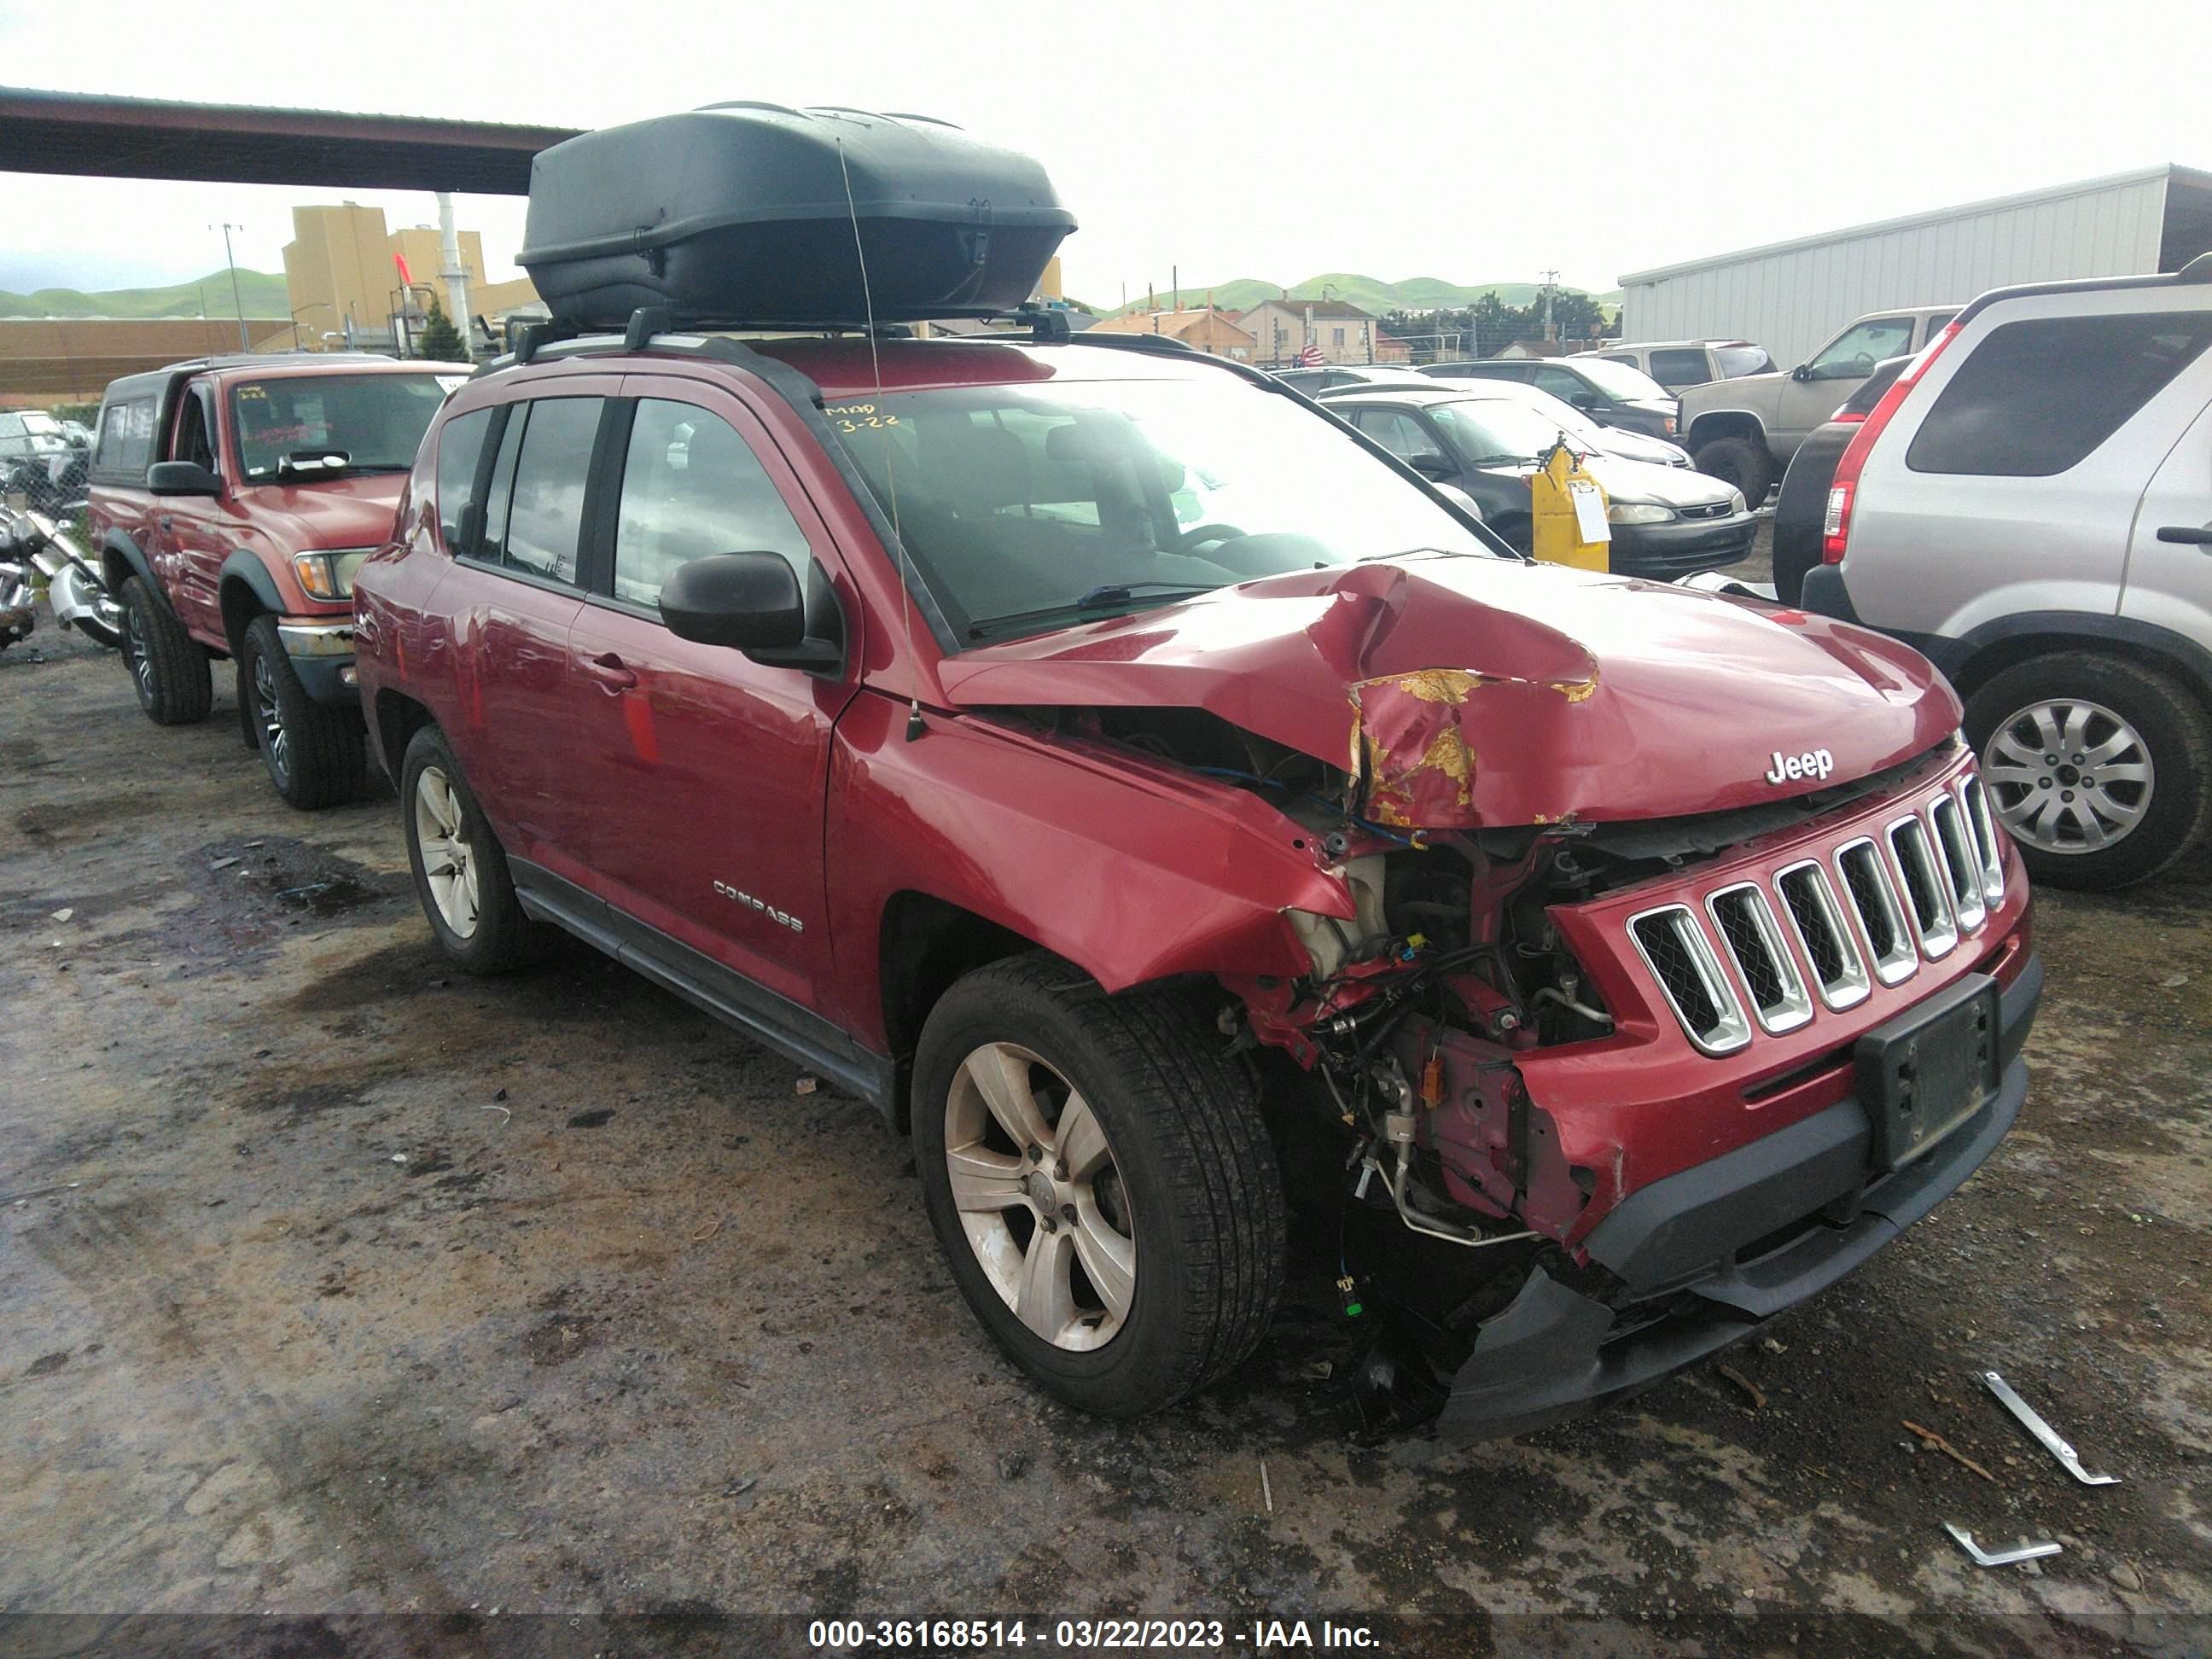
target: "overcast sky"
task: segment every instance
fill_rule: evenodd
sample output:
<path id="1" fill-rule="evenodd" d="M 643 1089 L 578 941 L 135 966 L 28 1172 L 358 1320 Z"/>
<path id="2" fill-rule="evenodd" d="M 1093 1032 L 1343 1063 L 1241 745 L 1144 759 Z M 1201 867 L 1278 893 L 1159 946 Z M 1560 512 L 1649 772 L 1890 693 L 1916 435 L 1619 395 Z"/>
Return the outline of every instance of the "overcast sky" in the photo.
<path id="1" fill-rule="evenodd" d="M 0 3 L 0 81 L 67 90 L 590 126 L 732 98 L 925 112 L 1040 156 L 1082 226 L 1064 247 L 1068 291 L 1109 307 L 1181 270 L 1186 287 L 1251 276 L 1288 283 L 1330 270 L 1473 282 L 1534 280 L 1548 267 L 1584 289 L 1612 289 L 1622 272 L 1891 216 L 2171 161 L 2212 169 L 2212 4 L 2081 4 L 1685 0 L 1525 4 L 971 8 L 933 4 L 564 6 L 477 0 L 456 7 L 197 6 L 85 5 Z M 393 226 L 434 221 L 429 195 L 0 175 L 0 289 L 179 282 L 222 265 L 222 221 L 229 220 L 240 264 L 278 271 L 294 202 L 347 198 L 383 204 Z M 523 222 L 520 201 L 463 198 L 462 224 L 482 230 L 493 277 L 508 275 Z M 429 20 L 459 19 L 453 39 L 434 42 Z"/>

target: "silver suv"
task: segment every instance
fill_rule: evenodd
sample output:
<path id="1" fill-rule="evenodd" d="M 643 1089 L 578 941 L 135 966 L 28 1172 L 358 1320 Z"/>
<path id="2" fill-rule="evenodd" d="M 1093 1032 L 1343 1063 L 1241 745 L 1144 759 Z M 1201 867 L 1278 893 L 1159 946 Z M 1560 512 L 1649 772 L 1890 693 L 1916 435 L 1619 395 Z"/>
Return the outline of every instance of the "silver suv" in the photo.
<path id="1" fill-rule="evenodd" d="M 1677 441 L 1690 451 L 1698 469 L 1737 486 L 1756 507 L 1809 432 L 1828 421 L 1882 359 L 1917 352 L 1954 319 L 1955 305 L 1905 308 L 1868 314 L 1853 321 L 1804 362 L 1785 372 L 1744 374 L 1686 389 L 1681 393 Z"/>
<path id="2" fill-rule="evenodd" d="M 1991 800 L 2039 882 L 2104 889 L 2151 877 L 2184 855 L 2212 826 L 2212 253 L 2176 274 L 2012 287 L 1982 295 L 1900 375 L 1846 448 L 1829 490 L 1820 563 L 1804 580 L 1805 607 L 1877 628 L 1914 645 L 1946 671 L 1961 696 Z"/>

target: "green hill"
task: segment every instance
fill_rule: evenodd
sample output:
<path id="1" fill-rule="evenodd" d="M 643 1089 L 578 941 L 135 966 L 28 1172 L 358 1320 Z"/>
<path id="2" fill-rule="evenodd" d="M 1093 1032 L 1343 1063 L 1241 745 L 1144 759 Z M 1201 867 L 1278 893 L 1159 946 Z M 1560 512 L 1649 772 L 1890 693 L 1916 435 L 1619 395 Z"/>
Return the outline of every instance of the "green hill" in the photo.
<path id="1" fill-rule="evenodd" d="M 1292 301 L 1327 298 L 1343 300 L 1379 316 L 1395 310 L 1422 310 L 1471 306 L 1486 294 L 1495 294 L 1504 304 L 1517 307 L 1529 305 L 1540 292 L 1540 285 L 1526 283 L 1494 283 L 1462 287 L 1435 277 L 1413 277 L 1394 284 L 1357 273 L 1334 272 L 1317 275 L 1288 289 Z M 1166 308 L 1204 306 L 1209 292 L 1218 309 L 1242 311 L 1283 295 L 1283 284 L 1242 277 L 1208 287 L 1196 287 L 1157 295 L 1158 303 Z M 1128 311 L 1143 311 L 1144 301 L 1132 301 Z"/>
<path id="2" fill-rule="evenodd" d="M 87 292 L 64 288 L 46 288 L 25 295 L 0 290 L 0 318 L 124 318 L 131 319 L 228 317 L 236 314 L 229 271 L 218 270 L 198 280 L 168 286 Z M 289 314 L 289 298 L 283 276 L 241 269 L 237 273 L 239 298 L 248 318 L 281 318 Z"/>

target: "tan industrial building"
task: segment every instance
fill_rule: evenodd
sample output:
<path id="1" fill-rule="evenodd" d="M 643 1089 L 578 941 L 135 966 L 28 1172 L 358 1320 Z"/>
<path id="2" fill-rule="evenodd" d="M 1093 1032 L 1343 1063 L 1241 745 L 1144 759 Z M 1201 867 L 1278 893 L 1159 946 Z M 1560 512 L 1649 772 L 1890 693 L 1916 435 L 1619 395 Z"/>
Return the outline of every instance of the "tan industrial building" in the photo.
<path id="1" fill-rule="evenodd" d="M 388 230 L 381 208 L 343 203 L 293 208 L 294 239 L 283 251 L 290 304 L 305 346 L 341 348 L 349 341 L 374 348 L 391 345 L 395 313 L 421 315 L 433 295 L 444 306 L 439 231 L 429 226 Z M 461 231 L 458 237 L 471 314 L 495 323 L 520 307 L 538 305 L 538 295 L 526 278 L 488 283 L 479 232 Z"/>

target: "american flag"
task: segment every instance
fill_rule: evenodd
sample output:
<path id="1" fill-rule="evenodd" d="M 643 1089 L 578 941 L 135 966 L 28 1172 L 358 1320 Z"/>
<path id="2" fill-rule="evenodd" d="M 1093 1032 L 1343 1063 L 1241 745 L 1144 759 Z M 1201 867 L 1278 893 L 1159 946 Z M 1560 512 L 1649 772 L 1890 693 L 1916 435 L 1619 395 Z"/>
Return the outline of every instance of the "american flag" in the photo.
<path id="1" fill-rule="evenodd" d="M 1299 368 L 1318 368 L 1325 365 L 1325 356 L 1318 344 L 1309 344 L 1302 349 L 1296 361 Z"/>

